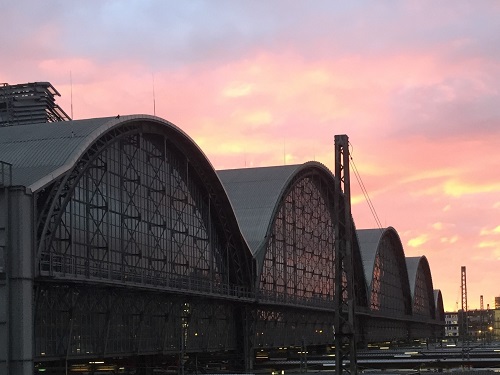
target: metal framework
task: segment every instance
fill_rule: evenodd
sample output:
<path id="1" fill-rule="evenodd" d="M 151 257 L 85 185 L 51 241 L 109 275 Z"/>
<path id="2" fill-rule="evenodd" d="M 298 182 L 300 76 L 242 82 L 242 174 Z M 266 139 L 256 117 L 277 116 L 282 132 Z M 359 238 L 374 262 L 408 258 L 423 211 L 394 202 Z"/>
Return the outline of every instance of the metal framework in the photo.
<path id="1" fill-rule="evenodd" d="M 35 345 L 35 355 L 40 360 L 47 360 L 103 357 L 121 355 L 125 356 L 186 353 L 209 351 L 236 351 L 238 347 L 233 305 L 220 303 L 215 300 L 170 295 L 151 291 L 147 292 L 122 288 L 109 288 L 71 284 L 66 285 L 46 283 L 39 283 L 36 288 Z"/>
<path id="2" fill-rule="evenodd" d="M 397 245 L 390 236 L 383 236 L 379 245 L 374 264 L 371 286 L 370 297 L 370 309 L 375 312 L 379 312 L 389 316 L 401 316 L 411 314 L 411 298 L 403 283 L 407 276 L 403 272 L 402 260 L 396 252 Z"/>
<path id="3" fill-rule="evenodd" d="M 262 300 L 288 304 L 333 307 L 334 281 L 334 254 L 333 250 L 335 243 L 333 227 L 333 215 L 332 196 L 327 193 L 327 186 L 318 175 L 308 175 L 296 180 L 289 192 L 285 195 L 274 221 L 271 234 L 267 244 L 266 253 L 260 277 L 260 285 L 259 292 Z"/>
<path id="4" fill-rule="evenodd" d="M 123 134 L 109 134 L 109 141 L 101 140 L 102 146 L 90 151 L 67 176 L 46 191 L 39 201 L 40 214 L 38 222 L 39 236 L 38 258 L 40 275 L 72 278 L 81 277 L 113 282 L 138 284 L 162 288 L 171 287 L 206 293 L 229 295 L 249 296 L 249 276 L 229 271 L 245 267 L 234 265 L 242 261 L 234 244 L 213 217 L 215 212 L 213 199 L 201 182 L 187 159 L 164 137 L 152 134 L 143 134 L 133 129 L 125 129 Z"/>
<path id="5" fill-rule="evenodd" d="M 413 304 L 412 313 L 414 316 L 432 319 L 436 318 L 435 317 L 435 313 L 434 294 L 432 286 L 432 281 L 430 278 L 430 273 L 427 266 L 427 270 L 425 270 L 423 261 L 420 261 L 416 277 L 414 294 L 413 299 Z"/>
<path id="6" fill-rule="evenodd" d="M 259 308 L 258 313 L 256 326 L 255 349 L 267 348 L 270 349 L 282 347 L 296 347 L 322 345 L 328 345 L 332 343 L 334 339 L 332 328 L 333 320 L 331 313 L 318 311 L 286 307 L 275 307 Z"/>
<path id="7" fill-rule="evenodd" d="M 256 315 L 254 348 L 268 348 L 297 346 L 324 345 L 333 343 L 333 318 L 330 312 L 333 307 L 334 281 L 334 265 L 333 196 L 330 185 L 318 171 L 309 171 L 298 175 L 290 182 L 288 190 L 284 194 L 272 224 L 272 228 L 268 241 L 259 281 L 259 298 L 260 306 Z"/>
<path id="8" fill-rule="evenodd" d="M 466 269 L 466 266 L 462 266 L 461 269 L 461 330 L 460 334 L 462 337 L 462 359 L 464 360 L 469 358 L 469 326 L 468 317 L 467 294 Z"/>
<path id="9" fill-rule="evenodd" d="M 349 152 L 349 144 L 347 135 L 335 135 L 335 185 L 334 189 L 335 221 L 335 289 L 334 299 L 335 323 L 335 368 L 336 374 L 357 374 L 355 311 L 356 298 L 354 288 L 353 258 L 351 245 L 352 233 L 352 223 L 350 195 Z"/>
<path id="10" fill-rule="evenodd" d="M 236 237 L 229 229 L 220 203 L 197 166 L 160 129 L 148 128 L 146 133 L 139 123 L 115 128 L 99 138 L 86 152 L 71 171 L 37 194 L 38 236 L 36 296 L 36 357 L 40 360 L 64 357 L 68 359 L 95 355 L 177 353 L 212 351 L 243 351 L 246 344 L 246 321 L 233 318 L 240 314 L 241 302 L 253 301 L 252 276 L 249 260 L 235 241 Z M 91 286 L 81 287 L 81 281 L 90 280 Z"/>
<path id="11" fill-rule="evenodd" d="M 6 205 L 8 186 L 0 189 L 0 214 L 10 207 L 18 223 L 29 223 L 22 231 L 10 232 L 6 219 L 0 220 L 0 251 L 16 260 L 33 261 L 18 275 L 13 265 L 3 285 L 0 281 L 0 303 L 2 293 L 23 293 L 23 317 L 16 320 L 14 307 L 7 303 L 1 324 L 17 327 L 33 317 L 33 329 L 17 341 L 35 352 L 24 361 L 66 362 L 108 357 L 168 356 L 176 359 L 181 375 L 190 364 L 184 361 L 191 354 L 222 353 L 241 369 L 251 370 L 254 350 L 291 346 L 302 348 L 318 345 L 326 348 L 335 342 L 336 372 L 356 373 L 356 344 L 363 335 L 389 338 L 400 337 L 411 318 L 411 298 L 402 286 L 405 279 L 404 254 L 393 235 L 382 236 L 373 271 L 371 290 L 366 290 L 362 258 L 350 211 L 348 136 L 337 136 L 335 140 L 336 160 L 335 178 L 325 167 L 312 164 L 296 170 L 279 193 L 281 197 L 270 220 L 259 273 L 241 232 L 223 187 L 207 160 L 179 131 L 151 118 L 139 120 L 135 119 L 101 127 L 102 133 L 88 145 L 69 170 L 30 195 L 22 188 L 22 196 Z M 417 283 L 417 297 L 423 312 L 433 303 L 425 293 L 429 284 L 425 278 Z M 27 282 L 9 290 L 10 276 Z M 0 331 L 0 344 L 15 342 Z M 20 237 L 28 237 L 35 243 L 19 241 Z M 0 365 L 11 360 L 0 356 Z M 4 240 L 10 234 L 13 239 L 9 245 Z M 29 299 L 34 297 L 34 310 Z M 34 346 L 27 342 L 34 337 Z"/>

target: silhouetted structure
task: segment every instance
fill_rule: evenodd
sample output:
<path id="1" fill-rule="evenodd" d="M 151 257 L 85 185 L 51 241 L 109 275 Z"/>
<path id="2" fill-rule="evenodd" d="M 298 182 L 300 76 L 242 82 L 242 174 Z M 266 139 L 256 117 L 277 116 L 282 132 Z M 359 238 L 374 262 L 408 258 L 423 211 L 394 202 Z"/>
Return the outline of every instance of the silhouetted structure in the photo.
<path id="1" fill-rule="evenodd" d="M 70 120 L 69 116 L 55 103 L 55 95 L 60 96 L 59 92 L 48 82 L 36 82 L 32 83 L 9 85 L 5 83 L 0 85 L 0 127 L 6 126 L 63 121 Z"/>
<path id="2" fill-rule="evenodd" d="M 313 162 L 297 165 L 215 171 L 199 147 L 176 126 L 160 118 L 144 114 L 0 128 L 0 160 L 12 166 L 12 179 L 0 189 L 0 257 L 6 266 L 0 272 L 0 346 L 8 349 L 0 354 L 0 373 L 32 374 L 34 362 L 60 370 L 105 359 L 107 365 L 140 368 L 175 365 L 180 373 L 216 362 L 232 370 L 251 370 L 256 352 L 286 349 L 296 353 L 305 350 L 329 351 L 335 340 L 334 331 L 336 279 L 336 232 L 339 207 L 334 193 L 335 177 L 323 164 Z M 360 346 L 375 341 L 426 339 L 442 336 L 444 317 L 441 293 L 433 288 L 429 265 L 425 257 L 407 258 L 395 228 L 356 230 L 349 214 L 351 254 L 355 330 L 353 343 Z"/>

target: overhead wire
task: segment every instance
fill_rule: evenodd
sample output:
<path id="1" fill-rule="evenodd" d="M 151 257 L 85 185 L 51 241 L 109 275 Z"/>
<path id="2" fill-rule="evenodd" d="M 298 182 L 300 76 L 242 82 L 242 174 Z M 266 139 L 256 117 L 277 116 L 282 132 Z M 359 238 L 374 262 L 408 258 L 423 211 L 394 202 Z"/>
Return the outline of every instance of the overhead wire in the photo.
<path id="1" fill-rule="evenodd" d="M 377 225 L 380 230 L 383 231 L 383 227 L 373 204 L 370 198 L 367 190 L 363 182 L 360 174 L 357 168 L 353 158 L 352 156 L 352 152 L 349 152 L 350 165 L 352 166 L 352 169 L 365 198 L 366 201 Z M 349 144 L 351 148 L 351 150 L 353 150 L 353 146 L 349 141 Z"/>

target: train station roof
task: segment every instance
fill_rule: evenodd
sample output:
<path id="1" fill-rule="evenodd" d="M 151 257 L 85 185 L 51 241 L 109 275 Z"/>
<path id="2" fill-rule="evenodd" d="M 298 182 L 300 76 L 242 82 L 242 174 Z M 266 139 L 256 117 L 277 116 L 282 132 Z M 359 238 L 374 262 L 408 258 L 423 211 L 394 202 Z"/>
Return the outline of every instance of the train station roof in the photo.
<path id="1" fill-rule="evenodd" d="M 254 256 L 260 260 L 259 254 L 263 253 L 263 246 L 266 241 L 266 235 L 270 232 L 273 221 L 282 200 L 288 189 L 292 186 L 292 182 L 299 174 L 313 170 L 319 171 L 330 178 L 333 187 L 333 175 L 327 167 L 318 162 L 311 161 L 303 164 L 265 167 L 222 170 L 217 171 L 228 196 L 243 234 Z"/>
<path id="2" fill-rule="evenodd" d="M 74 158 L 79 156 L 89 142 L 97 136 L 96 132 L 103 127 L 108 128 L 113 122 L 113 117 L 82 120 L 33 124 L 29 125 L 0 127 L 0 160 L 7 163 L 12 164 L 12 184 L 29 187 L 34 191 L 38 182 L 57 177 L 65 167 L 69 168 L 73 164 Z"/>

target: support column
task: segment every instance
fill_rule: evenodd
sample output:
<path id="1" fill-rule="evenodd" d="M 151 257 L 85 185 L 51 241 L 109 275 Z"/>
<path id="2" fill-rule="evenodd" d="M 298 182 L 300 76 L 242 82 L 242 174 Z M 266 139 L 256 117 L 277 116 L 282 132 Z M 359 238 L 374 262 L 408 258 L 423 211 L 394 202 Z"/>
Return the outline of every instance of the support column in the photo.
<path id="1" fill-rule="evenodd" d="M 27 194 L 24 187 L 9 189 L 7 203 L 4 207 L 7 207 L 7 220 L 5 234 L 4 258 L 5 262 L 5 279 L 0 286 L 0 306 L 4 306 L 5 318 L 4 330 L 0 330 L 0 353 L 7 353 L 5 362 L 0 362 L 0 366 L 4 365 L 6 375 L 33 375 L 34 324 L 33 287 L 34 256 L 33 249 L 33 209 L 32 196 Z M 2 304 L 2 298 L 6 302 Z M 5 200 L 0 205 L 5 204 Z"/>
<path id="2" fill-rule="evenodd" d="M 6 271 L 7 253 L 8 213 L 8 205 L 9 193 L 8 188 L 0 188 L 0 374 L 9 374 L 10 355 L 9 330 L 9 321 L 8 316 L 9 308 L 9 299 L 7 273 Z"/>

